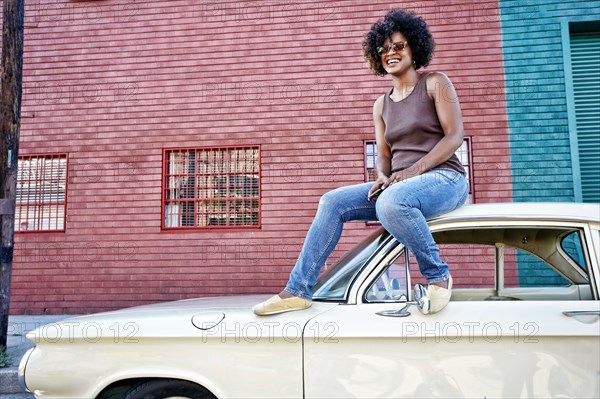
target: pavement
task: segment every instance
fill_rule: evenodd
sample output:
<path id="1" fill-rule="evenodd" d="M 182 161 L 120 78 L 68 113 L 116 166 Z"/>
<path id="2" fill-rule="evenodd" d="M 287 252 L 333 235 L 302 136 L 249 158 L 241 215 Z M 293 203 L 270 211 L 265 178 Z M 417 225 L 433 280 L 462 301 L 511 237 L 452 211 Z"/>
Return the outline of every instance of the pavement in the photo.
<path id="1" fill-rule="evenodd" d="M 7 352 L 12 363 L 12 367 L 0 368 L 0 399 L 33 399 L 35 395 L 24 392 L 18 385 L 18 366 L 21 358 L 27 350 L 35 345 L 26 339 L 27 332 L 46 324 L 55 322 L 73 316 L 69 315 L 17 315 L 13 316 L 9 316 L 7 345 Z"/>

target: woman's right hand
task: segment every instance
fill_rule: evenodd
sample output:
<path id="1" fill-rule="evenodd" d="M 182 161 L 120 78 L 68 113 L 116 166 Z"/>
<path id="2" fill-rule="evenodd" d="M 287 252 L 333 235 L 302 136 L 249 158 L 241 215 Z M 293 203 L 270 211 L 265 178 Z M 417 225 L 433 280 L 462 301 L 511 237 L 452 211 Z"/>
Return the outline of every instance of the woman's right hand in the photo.
<path id="1" fill-rule="evenodd" d="M 376 196 L 372 198 L 371 197 L 374 193 L 384 185 L 388 179 L 389 178 L 385 176 L 381 176 L 376 179 L 368 194 L 369 198 L 370 199 L 374 199 L 378 196 Z"/>

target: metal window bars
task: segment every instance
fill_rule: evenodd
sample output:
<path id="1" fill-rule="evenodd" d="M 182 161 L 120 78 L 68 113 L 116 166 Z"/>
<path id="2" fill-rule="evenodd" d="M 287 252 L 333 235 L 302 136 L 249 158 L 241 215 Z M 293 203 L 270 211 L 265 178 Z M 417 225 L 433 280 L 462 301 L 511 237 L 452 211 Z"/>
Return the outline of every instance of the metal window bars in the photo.
<path id="1" fill-rule="evenodd" d="M 471 137 L 464 137 L 463 143 L 461 145 L 455 152 L 459 160 L 465 169 L 467 181 L 469 181 L 469 194 L 472 195 L 473 191 L 473 185 L 472 178 L 473 174 L 472 169 L 472 160 Z M 367 140 L 364 145 L 365 151 L 365 182 L 377 180 L 376 164 L 377 154 L 376 142 L 371 140 Z M 472 202 L 471 197 L 468 202 Z"/>
<path id="2" fill-rule="evenodd" d="M 260 226 L 260 147 L 210 147 L 208 148 L 194 148 L 168 149 L 164 151 L 163 163 L 163 229 L 210 228 L 243 228 Z"/>
<path id="3" fill-rule="evenodd" d="M 377 154 L 376 141 L 365 141 L 365 182 L 373 181 L 377 180 L 376 163 Z"/>
<path id="4" fill-rule="evenodd" d="M 50 155 L 28 155 L 19 157 L 16 194 L 15 227 L 15 232 L 61 232 L 65 230 L 66 191 L 67 187 L 67 154 L 52 154 Z"/>

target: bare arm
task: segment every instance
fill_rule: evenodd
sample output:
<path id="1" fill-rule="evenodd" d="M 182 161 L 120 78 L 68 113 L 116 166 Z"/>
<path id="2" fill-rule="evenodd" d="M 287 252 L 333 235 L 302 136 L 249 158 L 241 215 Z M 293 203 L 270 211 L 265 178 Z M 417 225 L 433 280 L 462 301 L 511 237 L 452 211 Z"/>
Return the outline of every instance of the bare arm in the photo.
<path id="1" fill-rule="evenodd" d="M 375 101 L 373 108 L 373 116 L 375 131 L 377 151 L 377 156 L 375 166 L 377 174 L 377 179 L 370 191 L 372 193 L 388 180 L 391 172 L 391 161 L 392 157 L 391 150 L 384 138 L 385 128 L 385 124 L 382 117 L 382 113 L 384 97 L 382 96 Z"/>

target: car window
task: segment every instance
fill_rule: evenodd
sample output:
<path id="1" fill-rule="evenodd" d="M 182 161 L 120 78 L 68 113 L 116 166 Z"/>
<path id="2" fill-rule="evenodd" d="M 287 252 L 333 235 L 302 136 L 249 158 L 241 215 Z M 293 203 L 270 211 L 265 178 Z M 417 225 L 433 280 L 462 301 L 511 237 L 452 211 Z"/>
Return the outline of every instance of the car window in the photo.
<path id="1" fill-rule="evenodd" d="M 408 289 L 405 254 L 403 249 L 399 255 L 378 277 L 369 288 L 366 293 L 366 301 L 371 302 L 400 301 L 406 301 L 408 297 Z"/>
<path id="2" fill-rule="evenodd" d="M 572 228 L 527 226 L 490 228 L 445 230 L 434 232 L 434 237 L 439 246 L 442 259 L 448 263 L 454 280 L 453 300 L 573 300 L 594 299 L 586 265 L 585 248 L 581 239 L 581 231 Z M 394 300 L 401 297 L 398 292 L 405 280 L 398 278 L 404 267 L 404 257 L 400 257 L 394 262 L 390 271 L 381 273 L 364 296 L 367 301 Z M 427 284 L 420 273 L 415 258 L 411 255 L 409 261 L 410 280 L 412 284 L 418 283 Z"/>
<path id="3" fill-rule="evenodd" d="M 512 247 L 506 247 L 504 251 L 504 288 L 549 287 L 569 287 L 572 283 L 561 275 L 548 264 L 535 256 L 530 252 Z"/>
<path id="4" fill-rule="evenodd" d="M 495 264 L 496 258 L 494 245 L 460 243 L 452 244 L 448 244 L 438 243 L 438 247 L 440 251 L 440 256 L 449 266 L 454 282 L 454 286 L 459 286 L 463 288 L 486 288 L 493 289 L 495 286 Z M 427 284 L 426 280 L 421 276 L 415 257 L 411 254 L 410 259 L 411 281 L 413 285 L 417 283 Z"/>
<path id="5" fill-rule="evenodd" d="M 378 229 L 363 241 L 347 253 L 337 262 L 331 267 L 321 274 L 316 283 L 314 289 L 313 299 L 324 300 L 341 301 L 346 299 L 348 290 L 353 280 L 366 264 L 369 259 L 374 255 L 380 246 L 390 235 L 382 229 Z"/>
<path id="6" fill-rule="evenodd" d="M 561 241 L 561 248 L 578 266 L 584 270 L 586 270 L 585 259 L 584 261 L 583 250 L 581 240 L 581 236 L 579 231 L 572 231 L 564 236 Z"/>

